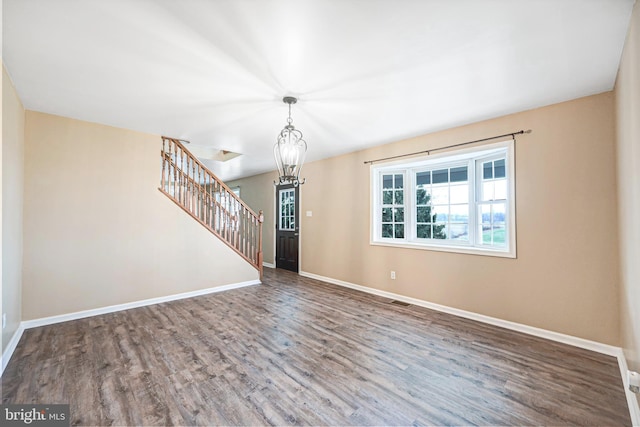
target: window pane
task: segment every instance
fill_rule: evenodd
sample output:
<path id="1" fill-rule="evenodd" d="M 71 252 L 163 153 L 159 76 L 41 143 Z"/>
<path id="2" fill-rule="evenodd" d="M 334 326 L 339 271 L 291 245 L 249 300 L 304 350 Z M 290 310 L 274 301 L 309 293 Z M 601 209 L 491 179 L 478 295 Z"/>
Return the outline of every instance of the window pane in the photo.
<path id="1" fill-rule="evenodd" d="M 382 211 L 382 222 L 391 222 L 392 220 L 392 209 L 390 208 L 383 208 Z"/>
<path id="2" fill-rule="evenodd" d="M 432 237 L 435 239 L 446 239 L 447 237 L 446 228 L 446 224 L 434 224 L 433 226 Z"/>
<path id="3" fill-rule="evenodd" d="M 403 187 L 403 175 L 397 174 L 395 176 L 395 188 L 398 189 L 402 189 Z"/>
<path id="4" fill-rule="evenodd" d="M 493 172 L 492 165 L 493 167 L 493 162 L 487 162 L 483 163 L 483 178 L 486 179 L 492 179 L 493 177 Z"/>
<path id="5" fill-rule="evenodd" d="M 383 224 L 382 227 L 382 237 L 385 238 L 392 238 L 393 236 L 393 225 L 391 224 Z"/>
<path id="6" fill-rule="evenodd" d="M 393 188 L 393 179 L 392 181 L 393 176 L 391 175 L 383 175 L 383 189 L 389 189 Z"/>
<path id="7" fill-rule="evenodd" d="M 430 179 L 430 172 L 428 171 L 426 172 L 421 172 L 416 174 L 416 183 L 417 185 L 421 185 L 430 184 L 431 180 Z"/>
<path id="8" fill-rule="evenodd" d="M 397 208 L 395 209 L 394 218 L 394 222 L 404 222 L 404 208 Z"/>
<path id="9" fill-rule="evenodd" d="M 492 227 L 488 226 L 483 228 L 483 244 L 497 246 L 504 246 L 506 238 L 506 232 L 504 227 Z"/>
<path id="10" fill-rule="evenodd" d="M 422 187 L 418 187 L 416 190 L 416 204 L 419 205 L 426 205 L 428 202 L 430 198 L 428 194 L 426 189 Z"/>
<path id="11" fill-rule="evenodd" d="M 469 195 L 469 188 L 468 184 L 459 184 L 450 186 L 450 201 L 452 204 L 463 203 L 468 203 Z"/>
<path id="12" fill-rule="evenodd" d="M 404 238 L 404 224 L 396 224 L 394 228 L 395 232 L 395 238 Z"/>
<path id="13" fill-rule="evenodd" d="M 506 200 L 507 198 L 507 183 L 506 179 L 500 179 L 502 180 L 497 180 L 494 182 L 495 186 L 495 199 L 498 200 Z"/>
<path id="14" fill-rule="evenodd" d="M 385 190 L 387 191 L 383 191 L 383 204 L 387 205 L 392 204 L 393 204 L 393 191 L 391 190 Z"/>
<path id="15" fill-rule="evenodd" d="M 440 170 L 436 170 L 432 172 L 432 175 L 433 183 L 444 183 L 448 182 L 448 169 L 444 169 Z"/>
<path id="16" fill-rule="evenodd" d="M 449 222 L 457 222 L 468 223 L 469 219 L 469 209 L 468 205 L 451 205 L 450 209 L 450 213 Z"/>
<path id="17" fill-rule="evenodd" d="M 489 244 L 489 246 L 492 242 L 492 234 L 491 226 L 486 224 L 482 226 L 482 243 L 485 244 Z"/>
<path id="18" fill-rule="evenodd" d="M 480 222 L 485 223 L 490 223 L 491 217 L 490 212 L 491 214 L 491 206 L 487 204 L 479 206 L 480 215 L 479 216 Z"/>
<path id="19" fill-rule="evenodd" d="M 464 223 L 459 223 L 455 224 L 451 223 L 450 226 L 450 233 L 449 238 L 456 240 L 467 241 L 469 240 L 468 228 L 468 224 Z"/>
<path id="20" fill-rule="evenodd" d="M 432 214 L 436 215 L 435 219 L 433 220 L 440 222 L 446 222 L 448 219 L 449 210 L 449 206 L 445 205 L 446 206 L 434 206 L 432 209 Z"/>
<path id="21" fill-rule="evenodd" d="M 431 225 L 427 225 L 426 224 L 422 225 L 417 225 L 417 237 L 420 238 L 430 238 L 431 234 Z"/>
<path id="22" fill-rule="evenodd" d="M 453 182 L 467 181 L 467 167 L 465 166 L 466 167 L 451 168 L 450 173 L 450 181 Z"/>
<path id="23" fill-rule="evenodd" d="M 430 211 L 431 213 L 431 208 L 430 206 L 426 206 L 424 207 L 417 207 L 417 214 L 416 216 L 417 222 L 422 223 L 426 223 L 431 222 L 431 218 Z"/>
<path id="24" fill-rule="evenodd" d="M 495 178 L 504 178 L 505 176 L 505 161 L 506 160 L 502 159 L 501 160 L 497 160 L 494 162 L 494 166 Z"/>
<path id="25" fill-rule="evenodd" d="M 401 205 L 404 203 L 403 200 L 403 190 L 396 190 L 395 193 L 395 204 L 397 205 Z"/>
<path id="26" fill-rule="evenodd" d="M 447 185 L 442 186 L 432 186 L 431 202 L 434 204 L 449 204 L 449 189 Z"/>
<path id="27" fill-rule="evenodd" d="M 492 207 L 492 220 L 494 227 L 499 226 L 504 226 L 505 222 L 505 211 L 506 207 L 505 204 L 494 204 Z"/>
<path id="28" fill-rule="evenodd" d="M 482 185 L 482 194 L 481 201 L 490 201 L 495 199 L 495 185 L 494 181 L 490 181 L 488 182 L 483 182 Z"/>

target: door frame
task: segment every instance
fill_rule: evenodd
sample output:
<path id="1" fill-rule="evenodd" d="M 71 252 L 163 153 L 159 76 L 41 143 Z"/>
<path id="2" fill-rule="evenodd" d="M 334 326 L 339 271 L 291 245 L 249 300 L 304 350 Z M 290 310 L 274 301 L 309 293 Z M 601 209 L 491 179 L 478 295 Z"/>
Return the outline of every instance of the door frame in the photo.
<path id="1" fill-rule="evenodd" d="M 279 199 L 278 194 L 279 186 L 274 184 L 273 200 L 274 204 L 273 243 L 273 268 L 277 269 L 277 240 L 276 235 L 279 219 Z M 298 185 L 298 201 L 297 205 L 298 209 L 297 215 L 299 232 L 298 239 L 298 275 L 302 272 L 302 220 L 301 212 L 302 210 L 302 186 Z"/>

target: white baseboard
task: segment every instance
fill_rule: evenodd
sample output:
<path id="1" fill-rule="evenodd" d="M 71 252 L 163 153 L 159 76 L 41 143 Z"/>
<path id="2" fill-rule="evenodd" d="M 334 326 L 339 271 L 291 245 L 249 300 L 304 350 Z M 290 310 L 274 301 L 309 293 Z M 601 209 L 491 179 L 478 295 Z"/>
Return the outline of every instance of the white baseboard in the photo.
<path id="1" fill-rule="evenodd" d="M 627 376 L 628 366 L 623 351 L 620 349 L 618 356 L 618 362 L 623 382 L 624 388 L 625 393 L 633 426 L 640 426 L 640 408 L 638 404 L 637 395 L 630 391 Z"/>
<path id="2" fill-rule="evenodd" d="M 254 285 L 261 284 L 261 280 L 252 280 L 250 281 L 242 282 L 210 288 L 176 294 L 104 307 L 71 313 L 24 321 L 23 320 L 2 355 L 0 377 L 1 377 L 22 336 L 24 330 L 37 327 L 74 320 L 146 306 L 172 301 L 245 287 Z"/>
<path id="3" fill-rule="evenodd" d="M 1 377 L 19 342 L 21 338 L 24 331 L 24 326 L 21 321 L 18 327 L 14 333 L 5 350 L 1 356 L 1 364 L 0 377 Z"/>
<path id="4" fill-rule="evenodd" d="M 160 297 L 126 303 L 60 315 L 24 321 L 22 323 L 26 329 L 90 317 L 98 315 L 110 313 L 146 306 L 177 300 L 235 289 L 248 286 L 260 284 L 260 280 L 252 280 L 233 284 L 176 294 Z"/>
<path id="5" fill-rule="evenodd" d="M 640 412 L 636 395 L 629 390 L 627 379 L 627 363 L 621 348 L 601 343 L 522 324 L 479 314 L 393 293 L 315 274 L 301 271 L 299 275 L 375 295 L 408 303 L 465 318 L 497 326 L 581 348 L 616 357 L 617 359 L 623 382 L 627 401 L 633 426 L 640 426 Z"/>
<path id="6" fill-rule="evenodd" d="M 467 311 L 430 302 L 389 292 L 347 282 L 306 272 L 302 272 L 298 273 L 303 276 L 349 288 L 361 291 L 379 296 L 409 303 L 415 305 L 473 320 L 501 327 L 512 330 L 590 350 L 612 356 L 617 357 L 621 350 L 619 347 L 609 345 L 576 337 L 555 332 L 522 324 Z"/>
<path id="7" fill-rule="evenodd" d="M 269 263 L 263 262 L 263 266 L 266 267 L 274 269 L 276 268 L 275 264 L 271 263 Z"/>

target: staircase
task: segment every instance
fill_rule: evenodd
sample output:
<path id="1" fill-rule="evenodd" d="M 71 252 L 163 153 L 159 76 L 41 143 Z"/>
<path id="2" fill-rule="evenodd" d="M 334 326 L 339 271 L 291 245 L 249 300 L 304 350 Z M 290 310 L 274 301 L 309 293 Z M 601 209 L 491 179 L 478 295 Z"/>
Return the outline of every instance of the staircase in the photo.
<path id="1" fill-rule="evenodd" d="M 256 214 L 226 185 L 209 170 L 176 139 L 162 136 L 162 175 L 159 190 L 208 230 L 219 238 L 260 272 L 261 280 L 263 271 L 262 262 L 262 232 L 263 212 Z"/>

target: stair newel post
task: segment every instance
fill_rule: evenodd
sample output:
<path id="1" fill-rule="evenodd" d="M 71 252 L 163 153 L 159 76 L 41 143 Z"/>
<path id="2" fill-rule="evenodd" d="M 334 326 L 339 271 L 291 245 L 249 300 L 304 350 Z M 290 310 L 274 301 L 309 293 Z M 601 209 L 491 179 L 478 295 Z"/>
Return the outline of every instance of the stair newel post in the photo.
<path id="1" fill-rule="evenodd" d="M 262 227 L 264 219 L 264 215 L 262 210 L 260 209 L 258 219 L 259 223 L 258 226 L 258 241 L 257 264 L 259 269 L 260 277 L 261 281 L 263 277 L 263 268 L 262 237 Z"/>

